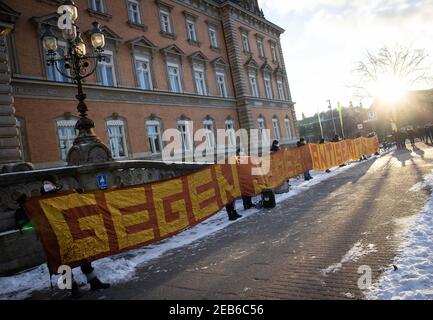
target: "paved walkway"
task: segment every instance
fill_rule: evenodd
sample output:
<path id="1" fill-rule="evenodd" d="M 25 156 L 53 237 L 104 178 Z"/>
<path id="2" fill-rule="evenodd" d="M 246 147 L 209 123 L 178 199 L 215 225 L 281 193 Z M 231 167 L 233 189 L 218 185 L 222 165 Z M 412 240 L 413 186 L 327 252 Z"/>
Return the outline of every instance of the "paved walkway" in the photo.
<path id="1" fill-rule="evenodd" d="M 419 149 L 394 152 L 373 161 L 366 162 L 314 186 L 298 196 L 281 203 L 274 209 L 256 214 L 196 243 L 170 252 L 140 269 L 133 280 L 100 292 L 86 292 L 84 298 L 93 299 L 346 299 L 361 299 L 363 295 L 357 285 L 360 276 L 357 272 L 360 265 L 367 265 L 372 268 L 373 282 L 386 268 L 390 268 L 400 243 L 405 222 L 416 215 L 427 201 L 429 194 L 426 190 L 414 192 L 408 190 L 433 168 L 433 149 L 420 143 Z M 65 296 L 57 292 L 34 293 L 33 298 L 61 298 Z"/>

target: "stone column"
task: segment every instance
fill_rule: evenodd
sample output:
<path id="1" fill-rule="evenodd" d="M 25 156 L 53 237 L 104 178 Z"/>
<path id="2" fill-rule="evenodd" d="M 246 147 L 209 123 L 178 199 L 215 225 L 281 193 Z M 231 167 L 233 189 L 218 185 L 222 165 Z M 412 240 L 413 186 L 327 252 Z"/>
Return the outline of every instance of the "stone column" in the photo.
<path id="1" fill-rule="evenodd" d="M 0 26 L 0 173 L 3 172 L 18 171 L 31 169 L 31 165 L 23 163 L 18 130 L 16 125 L 15 110 L 13 106 L 14 101 L 11 83 L 11 72 L 7 49 L 7 36 L 10 31 L 9 28 Z"/>
<path id="2" fill-rule="evenodd" d="M 224 31 L 225 41 L 228 52 L 229 63 L 231 68 L 231 72 L 232 80 L 234 84 L 235 94 L 237 101 L 237 110 L 239 121 L 241 127 L 248 130 L 254 128 L 254 124 L 250 107 L 246 102 L 245 97 L 247 94 L 247 82 L 244 65 L 241 58 L 241 50 L 240 45 L 241 41 L 239 38 L 239 31 L 236 27 L 234 14 L 231 5 L 227 4 L 222 9 L 222 23 Z"/>

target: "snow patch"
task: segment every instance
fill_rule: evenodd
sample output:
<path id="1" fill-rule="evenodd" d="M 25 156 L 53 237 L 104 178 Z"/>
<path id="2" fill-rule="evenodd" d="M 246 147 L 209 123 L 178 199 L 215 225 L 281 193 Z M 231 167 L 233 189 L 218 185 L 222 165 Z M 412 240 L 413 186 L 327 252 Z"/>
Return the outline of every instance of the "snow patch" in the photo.
<path id="1" fill-rule="evenodd" d="M 325 269 L 321 270 L 322 275 L 326 276 L 331 273 L 334 273 L 340 271 L 344 263 L 353 262 L 357 261 L 361 257 L 377 251 L 374 244 L 370 244 L 366 245 L 361 240 L 354 244 L 352 248 L 343 256 L 340 262 L 331 265 Z"/>
<path id="2" fill-rule="evenodd" d="M 433 174 L 430 174 L 423 177 L 423 181 L 417 183 L 408 190 L 411 192 L 417 192 L 423 189 L 425 189 L 433 186 Z"/>
<path id="3" fill-rule="evenodd" d="M 404 300 L 433 299 L 433 195 L 431 195 L 429 200 L 418 216 L 398 221 L 407 231 L 404 236 L 404 240 L 399 249 L 400 254 L 394 259 L 393 264 L 397 266 L 399 270 L 388 269 L 374 286 L 370 290 L 365 293 L 366 299 Z M 423 187 L 433 187 L 433 174 L 429 174 L 424 178 Z M 412 188 L 415 190 L 421 186 L 417 184 Z"/>

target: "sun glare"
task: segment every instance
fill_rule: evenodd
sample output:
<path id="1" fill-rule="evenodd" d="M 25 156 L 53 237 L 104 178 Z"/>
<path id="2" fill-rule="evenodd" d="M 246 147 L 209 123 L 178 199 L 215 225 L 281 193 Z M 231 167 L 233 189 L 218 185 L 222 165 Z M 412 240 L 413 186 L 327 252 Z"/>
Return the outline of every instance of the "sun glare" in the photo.
<path id="1" fill-rule="evenodd" d="M 395 103 L 401 100 L 407 91 L 407 87 L 404 81 L 391 77 L 387 77 L 382 79 L 377 83 L 376 90 L 376 96 L 380 98 L 383 102 L 390 103 Z"/>

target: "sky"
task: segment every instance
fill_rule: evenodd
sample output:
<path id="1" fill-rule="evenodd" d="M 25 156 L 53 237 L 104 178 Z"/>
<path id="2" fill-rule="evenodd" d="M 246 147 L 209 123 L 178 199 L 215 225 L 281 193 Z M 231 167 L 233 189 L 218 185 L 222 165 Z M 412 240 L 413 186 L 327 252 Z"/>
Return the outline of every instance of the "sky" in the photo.
<path id="1" fill-rule="evenodd" d="M 334 108 L 339 101 L 342 106 L 348 106 L 351 100 L 355 106 L 360 104 L 360 98 L 354 95 L 354 91 L 350 86 L 356 79 L 353 71 L 357 62 L 364 59 L 367 50 L 374 52 L 383 46 L 410 45 L 415 49 L 426 49 L 430 54 L 428 62 L 433 64 L 433 0 L 259 0 L 259 6 L 264 10 L 265 18 L 287 30 L 280 36 L 290 88 L 298 119 L 304 114 L 309 117 L 319 111 L 326 111 L 329 99 Z M 423 83 L 411 89 L 425 89 L 433 86 Z M 362 103 L 366 108 L 371 103 L 371 99 L 364 99 Z"/>

